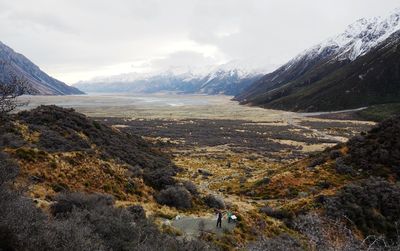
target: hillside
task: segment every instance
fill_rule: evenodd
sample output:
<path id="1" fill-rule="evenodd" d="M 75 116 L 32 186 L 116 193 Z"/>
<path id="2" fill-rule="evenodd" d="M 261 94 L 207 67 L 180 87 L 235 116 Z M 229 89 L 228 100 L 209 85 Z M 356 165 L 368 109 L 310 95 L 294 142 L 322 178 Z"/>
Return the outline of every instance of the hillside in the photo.
<path id="1" fill-rule="evenodd" d="M 0 83 L 5 83 L 9 82 L 11 78 L 15 76 L 20 79 L 26 80 L 32 88 L 32 93 L 36 94 L 47 95 L 62 95 L 79 94 L 83 94 L 83 92 L 74 87 L 69 86 L 62 82 L 48 75 L 32 62 L 23 55 L 16 52 L 9 47 L 4 44 L 0 42 Z"/>
<path id="2" fill-rule="evenodd" d="M 136 196 L 146 191 L 140 188 L 145 186 L 144 182 L 151 187 L 159 189 L 175 183 L 172 177 L 176 174 L 177 169 L 166 157 L 154 150 L 142 139 L 138 136 L 121 132 L 117 130 L 103 125 L 69 109 L 65 109 L 54 106 L 41 106 L 31 111 L 24 111 L 14 115 L 11 120 L 1 126 L 1 135 L 0 146 L 4 147 L 4 151 L 19 161 L 21 168 L 21 174 L 28 180 L 33 178 L 37 182 L 35 187 L 42 191 L 46 189 L 50 194 L 61 191 L 80 191 L 109 193 L 120 199 L 125 199 Z"/>
<path id="3" fill-rule="evenodd" d="M 242 93 L 234 98 L 244 104 L 256 105 L 268 108 L 296 111 L 326 111 L 350 109 L 378 104 L 398 102 L 400 98 L 398 85 L 399 81 L 399 36 L 400 13 L 395 12 L 387 18 L 382 20 L 377 18 L 369 20 L 362 19 L 352 25 L 342 34 L 304 52 L 274 72 L 266 75 L 259 81 L 255 83 Z"/>
<path id="4" fill-rule="evenodd" d="M 175 121 L 179 127 L 171 127 L 173 122 L 164 120 L 134 121 L 125 119 L 101 118 L 108 126 L 74 111 L 53 106 L 42 106 L 33 110 L 11 115 L 0 127 L 0 199 L 0 206 L 6 209 L 0 217 L 0 243 L 15 247 L 19 245 L 45 246 L 55 250 L 54 245 L 89 250 L 134 250 L 138 245 L 149 250 L 209 250 L 214 244 L 226 251 L 239 246 L 247 250 L 342 250 L 346 247 L 362 250 L 374 240 L 361 242 L 368 234 L 383 235 L 387 241 L 395 240 L 393 220 L 399 217 L 398 206 L 400 189 L 396 183 L 398 179 L 400 117 L 385 121 L 375 128 L 350 140 L 304 159 L 284 159 L 285 150 L 295 153 L 296 147 L 255 141 L 261 133 L 274 135 L 286 129 L 269 127 L 262 131 L 260 127 L 244 121 L 247 130 L 238 135 L 239 127 L 234 121 L 214 121 L 206 126 L 211 121 Z M 229 224 L 224 221 L 224 229 L 216 230 L 213 211 L 217 208 L 232 211 L 239 217 L 237 223 Z M 330 131 L 334 123 L 328 121 L 326 125 L 317 125 Z M 227 147 L 227 142 L 235 142 L 237 151 Z M 188 234 L 198 240 L 190 241 L 183 239 Z M 200 222 L 205 222 L 207 231 L 200 230 Z M 222 125 L 224 138 L 218 138 Z M 350 124 L 341 128 L 348 132 Z M 239 142 L 247 142 L 241 150 Z M 145 140 L 135 134 L 146 135 Z M 276 150 L 276 159 L 270 154 Z M 285 139 L 284 133 L 276 138 Z M 161 130 L 159 135 L 151 130 Z M 143 231 L 147 237 L 141 240 Z M 380 220 L 385 225 L 377 225 Z M 170 154 L 172 163 L 166 154 Z"/>
<path id="5" fill-rule="evenodd" d="M 201 241 L 180 239 L 166 227 L 161 229 L 151 220 L 146 217 L 149 208 L 155 213 L 162 210 L 162 205 L 157 204 L 155 197 L 159 198 L 167 186 L 173 189 L 189 194 L 185 189 L 176 187 L 175 175 L 178 170 L 164 155 L 153 149 L 140 137 L 101 124 L 69 109 L 64 109 L 54 106 L 42 106 L 30 111 L 25 111 L 10 116 L 8 121 L 2 121 L 0 128 L 0 206 L 2 210 L 0 217 L 0 250 L 215 250 L 210 245 Z"/>
<path id="6" fill-rule="evenodd" d="M 252 193 L 254 200 L 265 199 L 267 204 L 259 211 L 284 222 L 291 228 L 307 236 L 315 238 L 314 247 L 318 250 L 328 250 L 332 248 L 339 250 L 383 250 L 383 245 L 387 245 L 388 250 L 395 250 L 398 246 L 397 221 L 400 216 L 400 211 L 398 205 L 400 201 L 399 171 L 400 157 L 400 136 L 399 131 L 400 117 L 394 117 L 384 121 L 368 132 L 354 137 L 347 142 L 328 149 L 323 152 L 264 174 L 264 177 L 248 184 L 241 193 Z M 389 248 L 393 243 L 396 247 Z"/>

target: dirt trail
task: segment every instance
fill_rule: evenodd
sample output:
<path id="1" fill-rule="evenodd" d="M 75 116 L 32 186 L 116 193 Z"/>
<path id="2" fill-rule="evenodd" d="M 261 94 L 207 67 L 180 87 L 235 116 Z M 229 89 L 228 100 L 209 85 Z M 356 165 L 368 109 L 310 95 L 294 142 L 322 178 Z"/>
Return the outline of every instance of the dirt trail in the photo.
<path id="1" fill-rule="evenodd" d="M 172 221 L 171 225 L 176 228 L 185 233 L 189 237 L 198 237 L 202 231 L 205 232 L 214 233 L 218 235 L 222 235 L 226 232 L 230 232 L 233 231 L 236 225 L 235 223 L 228 223 L 226 217 L 222 222 L 222 228 L 216 228 L 216 217 L 212 216 L 206 217 L 198 217 L 184 216 L 179 218 Z"/>

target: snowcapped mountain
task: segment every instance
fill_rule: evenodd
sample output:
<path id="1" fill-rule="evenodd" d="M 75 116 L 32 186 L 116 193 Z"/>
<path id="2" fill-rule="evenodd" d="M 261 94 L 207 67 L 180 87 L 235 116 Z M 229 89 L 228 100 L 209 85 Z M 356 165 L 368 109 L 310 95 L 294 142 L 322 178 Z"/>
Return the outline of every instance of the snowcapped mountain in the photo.
<path id="1" fill-rule="evenodd" d="M 381 93 L 382 90 L 391 90 L 394 85 L 400 90 L 399 82 L 389 82 L 395 79 L 387 80 L 392 76 L 399 73 L 397 57 L 398 53 L 397 46 L 400 29 L 400 9 L 397 9 L 387 17 L 379 17 L 368 19 L 361 19 L 352 24 L 342 33 L 306 50 L 273 72 L 266 75 L 234 98 L 244 104 L 251 104 L 271 108 L 298 111 L 310 111 L 333 110 L 353 108 L 384 102 L 395 102 L 400 98 L 399 91 Z M 388 64 L 389 61 L 395 63 L 395 65 Z M 372 75 L 373 71 L 377 75 Z M 385 76 L 382 72 L 387 72 Z"/>
<path id="2" fill-rule="evenodd" d="M 321 43 L 305 51 L 289 62 L 289 66 L 304 57 L 310 59 L 323 56 L 323 57 L 334 56 L 333 60 L 349 60 L 353 61 L 360 56 L 364 55 L 374 47 L 386 39 L 396 31 L 400 30 L 400 8 L 394 11 L 387 17 L 376 17 L 368 19 L 363 18 L 348 26 L 344 32 Z"/>
<path id="3" fill-rule="evenodd" d="M 32 87 L 34 93 L 44 95 L 60 95 L 79 94 L 83 94 L 83 92 L 60 81 L 51 77 L 45 73 L 37 66 L 24 56 L 21 54 L 17 53 L 9 47 L 4 44 L 0 42 L 0 83 L 6 83 L 14 76 L 26 80 Z"/>
<path id="4" fill-rule="evenodd" d="M 97 92 L 114 93 L 125 92 L 148 93 L 164 92 L 195 93 L 208 94 L 212 95 L 217 94 L 235 95 L 242 91 L 252 83 L 260 78 L 263 74 L 237 69 L 230 69 L 226 67 L 216 67 L 209 72 L 201 71 L 190 71 L 177 73 L 177 72 L 170 71 L 155 73 L 137 74 L 139 73 L 131 73 L 108 77 L 98 78 L 88 81 L 82 81 L 76 84 L 77 87 L 87 92 Z"/>

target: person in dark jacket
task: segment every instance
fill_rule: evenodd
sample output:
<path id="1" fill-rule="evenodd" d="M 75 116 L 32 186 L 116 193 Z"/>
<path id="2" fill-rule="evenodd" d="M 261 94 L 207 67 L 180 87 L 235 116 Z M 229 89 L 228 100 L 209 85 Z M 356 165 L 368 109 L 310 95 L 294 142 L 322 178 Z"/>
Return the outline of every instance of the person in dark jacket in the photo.
<path id="1" fill-rule="evenodd" d="M 218 228 L 222 228 L 222 222 L 223 214 L 222 212 L 218 210 L 217 213 L 217 228 L 220 227 Z"/>

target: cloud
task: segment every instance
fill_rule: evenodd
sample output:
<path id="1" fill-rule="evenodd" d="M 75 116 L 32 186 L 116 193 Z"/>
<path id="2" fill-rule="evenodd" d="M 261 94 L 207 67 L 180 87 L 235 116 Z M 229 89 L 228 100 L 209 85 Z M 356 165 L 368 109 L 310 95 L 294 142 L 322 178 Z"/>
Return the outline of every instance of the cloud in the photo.
<path id="1" fill-rule="evenodd" d="M 160 71 L 164 69 L 188 71 L 189 70 L 210 66 L 222 63 L 223 62 L 214 57 L 207 56 L 201 53 L 190 51 L 179 51 L 171 54 L 163 58 L 157 59 L 151 61 L 150 65 L 152 69 Z"/>
<path id="2" fill-rule="evenodd" d="M 350 23 L 362 17 L 381 15 L 399 6 L 398 0 L 351 0 L 303 0 L 299 1 L 289 0 L 130 0 L 34 0 L 0 0 L 0 40 L 32 60 L 47 72 L 67 82 L 74 82 L 99 75 L 123 73 L 125 71 L 139 71 L 173 67 L 186 64 L 193 67 L 235 60 L 258 66 L 283 63 L 291 57 L 310 46 L 341 31 Z M 139 66 L 144 62 L 147 66 Z"/>

